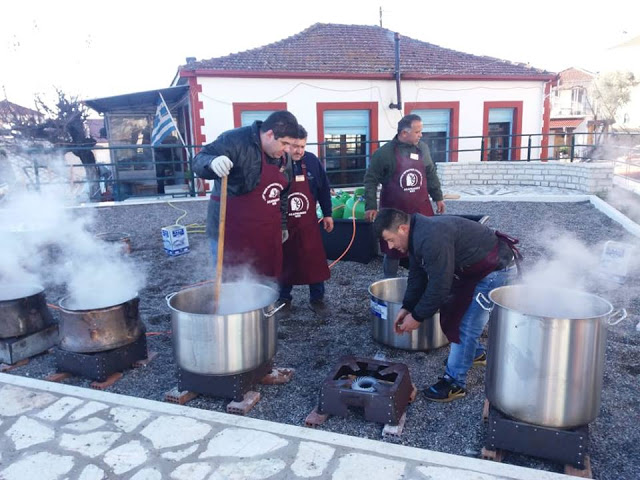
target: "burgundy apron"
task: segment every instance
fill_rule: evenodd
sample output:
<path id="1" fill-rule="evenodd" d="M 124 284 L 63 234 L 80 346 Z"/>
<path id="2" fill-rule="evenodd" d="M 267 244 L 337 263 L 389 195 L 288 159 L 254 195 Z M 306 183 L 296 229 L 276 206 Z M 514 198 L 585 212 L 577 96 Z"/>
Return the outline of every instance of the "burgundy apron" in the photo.
<path id="1" fill-rule="evenodd" d="M 281 172 L 279 166 L 269 164 L 266 160 L 266 154 L 262 152 L 262 169 L 258 185 L 251 191 L 242 195 L 228 197 L 225 230 L 225 237 L 224 264 L 229 266 L 240 265 L 250 265 L 256 273 L 266 276 L 275 278 L 279 277 L 282 267 L 282 235 L 280 202 L 280 194 L 287 184 L 286 176 Z"/>
<path id="2" fill-rule="evenodd" d="M 427 180 L 421 150 L 417 148 L 418 152 L 405 156 L 400 155 L 396 146 L 394 150 L 396 165 L 392 178 L 382 186 L 380 197 L 380 208 L 394 208 L 409 214 L 419 213 L 426 216 L 434 215 L 427 188 Z M 380 240 L 381 252 L 391 258 L 398 259 L 408 257 L 404 254 L 395 249 L 389 249 L 386 241 Z M 415 158 L 410 158 L 412 154 Z"/>
<path id="3" fill-rule="evenodd" d="M 440 308 L 440 325 L 449 342 L 460 343 L 459 329 L 462 319 L 473 299 L 473 294 L 478 283 L 485 277 L 496 269 L 499 263 L 499 244 L 504 241 L 512 250 L 517 266 L 522 257 L 519 251 L 515 246 L 519 241 L 497 230 L 495 233 L 499 240 L 485 258 L 470 266 L 456 271 L 449 296 L 445 302 Z"/>
<path id="4" fill-rule="evenodd" d="M 290 189 L 288 199 L 288 213 L 287 226 L 289 233 L 289 238 L 283 245 L 283 267 L 281 283 L 285 285 L 303 285 L 319 283 L 329 279 L 330 274 L 316 214 L 316 199 L 312 196 L 307 175 L 307 170 L 303 159 L 301 160 L 302 174 L 295 177 Z"/>

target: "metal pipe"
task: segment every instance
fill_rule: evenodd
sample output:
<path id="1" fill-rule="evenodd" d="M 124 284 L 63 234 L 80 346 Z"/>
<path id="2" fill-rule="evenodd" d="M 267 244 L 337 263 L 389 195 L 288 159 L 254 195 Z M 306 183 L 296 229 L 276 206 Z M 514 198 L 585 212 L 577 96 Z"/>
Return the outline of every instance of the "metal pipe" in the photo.
<path id="1" fill-rule="evenodd" d="M 400 59 L 400 46 L 399 48 L 400 38 L 399 33 L 396 32 L 394 37 L 395 47 L 395 75 L 397 95 L 397 103 L 390 103 L 388 108 L 392 109 L 395 108 L 402 111 L 401 86 L 401 82 Z"/>

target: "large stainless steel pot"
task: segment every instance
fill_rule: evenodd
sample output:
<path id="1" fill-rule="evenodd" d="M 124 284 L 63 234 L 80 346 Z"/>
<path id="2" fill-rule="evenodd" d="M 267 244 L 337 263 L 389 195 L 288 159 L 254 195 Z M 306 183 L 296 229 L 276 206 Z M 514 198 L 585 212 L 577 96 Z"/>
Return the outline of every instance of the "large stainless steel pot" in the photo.
<path id="1" fill-rule="evenodd" d="M 372 332 L 374 340 L 392 347 L 408 350 L 428 350 L 438 348 L 449 343 L 441 328 L 439 313 L 428 319 L 424 320 L 419 328 L 411 332 L 399 335 L 394 332 L 393 323 L 402 306 L 402 302 L 407 286 L 407 277 L 401 277 L 381 280 L 374 283 L 369 287 L 371 316 L 372 320 Z"/>
<path id="2" fill-rule="evenodd" d="M 569 428 L 587 424 L 595 419 L 600 408 L 607 325 L 617 323 L 627 316 L 624 309 L 615 313 L 609 302 L 595 295 L 571 289 L 511 285 L 491 290 L 489 297 L 495 303 L 489 327 L 488 360 L 486 379 L 486 395 L 491 404 L 506 414 L 527 423 L 556 428 Z"/>
<path id="3" fill-rule="evenodd" d="M 69 297 L 62 298 L 59 303 L 60 311 L 59 333 L 60 337 L 60 347 L 67 351 L 84 353 L 99 352 L 114 349 L 127 345 L 136 341 L 142 333 L 142 324 L 139 318 L 139 298 L 136 293 L 134 297 L 122 303 L 110 307 L 83 310 L 69 308 L 73 303 Z"/>
<path id="4" fill-rule="evenodd" d="M 34 284 L 17 284 L 13 285 L 0 285 L 0 338 L 19 337 L 40 331 L 55 322 L 47 306 L 44 290 L 42 286 Z"/>
<path id="5" fill-rule="evenodd" d="M 178 367 L 196 374 L 217 375 L 230 375 L 250 371 L 272 359 L 277 350 L 277 320 L 274 314 L 281 307 L 273 308 L 279 294 L 275 289 L 262 284 L 242 282 L 221 284 L 219 305 L 217 314 L 213 314 L 213 302 L 214 286 L 209 283 L 185 289 L 167 296 L 167 303 L 171 311 L 174 350 Z"/>

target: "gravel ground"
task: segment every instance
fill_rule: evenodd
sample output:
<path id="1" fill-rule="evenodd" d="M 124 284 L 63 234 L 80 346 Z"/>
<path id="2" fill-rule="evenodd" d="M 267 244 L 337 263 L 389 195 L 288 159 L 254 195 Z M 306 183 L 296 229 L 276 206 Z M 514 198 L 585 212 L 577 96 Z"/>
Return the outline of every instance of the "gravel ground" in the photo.
<path id="1" fill-rule="evenodd" d="M 429 352 L 407 352 L 388 348 L 373 341 L 370 329 L 368 286 L 381 277 L 381 261 L 378 257 L 368 264 L 340 262 L 332 270 L 332 278 L 327 283 L 328 314 L 322 319 L 308 307 L 306 286 L 294 289 L 294 305 L 290 315 L 280 320 L 278 351 L 274 360 L 278 366 L 296 368 L 292 382 L 282 386 L 256 386 L 263 398 L 248 415 L 257 418 L 301 426 L 308 413 L 316 406 L 320 386 L 342 355 L 369 357 L 382 354 L 388 361 L 407 363 L 413 382 L 420 388 L 431 385 L 443 371 L 442 363 L 448 354 L 448 347 Z M 121 231 L 131 233 L 134 259 L 148 274 L 147 286 L 140 292 L 141 318 L 149 332 L 161 332 L 148 337 L 149 348 L 159 354 L 147 367 L 127 371 L 122 379 L 107 390 L 112 392 L 163 401 L 165 393 L 177 385 L 176 368 L 172 350 L 170 313 L 164 298 L 168 293 L 210 277 L 207 240 L 203 234 L 190 235 L 191 253 L 175 258 L 167 257 L 162 248 L 160 228 L 173 222 L 181 214 L 165 203 L 97 208 L 96 232 Z M 629 285 L 638 284 L 637 279 L 629 279 L 624 287 L 611 292 L 599 292 L 618 307 L 626 307 L 632 317 L 609 330 L 601 413 L 591 425 L 590 456 L 595 479 L 636 479 L 640 470 L 640 458 L 637 454 L 640 443 L 638 388 L 640 369 L 640 335 L 635 329 L 640 309 L 639 298 Z M 489 225 L 521 239 L 526 267 L 544 257 L 544 241 L 556 230 L 569 231 L 587 245 L 594 246 L 611 239 L 638 243 L 623 228 L 585 202 L 577 203 L 463 202 L 448 201 L 448 213 L 490 215 Z M 483 367 L 471 369 L 466 398 L 447 404 L 433 404 L 420 395 L 408 409 L 406 426 L 400 442 L 405 445 L 472 457 L 478 456 L 486 434 L 486 427 L 481 418 L 484 396 Z M 380 440 L 382 425 L 365 422 L 360 412 L 354 411 L 346 418 L 332 417 L 320 428 L 333 432 Z M 28 365 L 12 370 L 12 374 L 41 378 L 56 371 L 53 354 L 45 354 L 32 359 Z M 526 456 L 509 453 L 503 462 L 545 470 L 560 472 L 563 466 Z M 183 223 L 205 223 L 206 201 L 177 203 L 189 213 Z M 188 406 L 224 412 L 227 401 L 198 396 Z M 63 293 L 61 286 L 50 286 L 46 292 L 49 302 L 57 301 Z M 74 377 L 65 382 L 88 388 L 89 381 Z"/>

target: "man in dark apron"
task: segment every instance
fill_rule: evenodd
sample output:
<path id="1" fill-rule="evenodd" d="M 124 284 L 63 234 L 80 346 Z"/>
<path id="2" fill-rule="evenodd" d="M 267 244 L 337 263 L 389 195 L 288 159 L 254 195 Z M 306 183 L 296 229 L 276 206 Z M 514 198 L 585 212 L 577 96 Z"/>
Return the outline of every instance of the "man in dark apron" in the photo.
<path id="1" fill-rule="evenodd" d="M 490 291 L 507 283 L 515 273 L 515 264 L 521 257 L 515 245 L 518 241 L 502 233 L 468 219 L 455 216 L 428 217 L 418 214 L 410 215 L 395 209 L 382 209 L 375 218 L 374 227 L 375 233 L 391 247 L 408 254 L 410 262 L 409 274 L 402 308 L 394 322 L 394 329 L 398 335 L 419 328 L 422 321 L 430 318 L 439 311 L 441 328 L 451 343 L 445 374 L 437 383 L 424 390 L 427 397 L 431 401 L 446 402 L 465 396 L 467 374 L 478 354 L 480 336 L 489 318 L 489 313 L 474 300 L 479 293 L 483 293 L 487 298 Z"/>
<path id="2" fill-rule="evenodd" d="M 293 178 L 289 192 L 287 229 L 290 235 L 283 245 L 283 267 L 280 291 L 280 298 L 289 308 L 292 300 L 291 292 L 294 285 L 309 285 L 310 303 L 314 310 L 319 311 L 324 309 L 324 283 L 330 276 L 316 212 L 316 201 L 320 204 L 323 216 L 322 221 L 323 227 L 328 233 L 333 230 L 333 223 L 329 181 L 325 171 L 317 157 L 309 152 L 305 152 L 307 133 L 303 127 L 299 125 L 297 137 L 292 145 L 290 155 L 292 160 Z"/>
<path id="3" fill-rule="evenodd" d="M 252 273 L 276 279 L 280 276 L 282 265 L 282 244 L 288 236 L 286 224 L 287 212 L 287 198 L 291 176 L 291 168 L 285 156 L 298 132 L 297 119 L 288 111 L 278 111 L 270 115 L 264 122 L 256 121 L 250 126 L 239 128 L 222 133 L 214 142 L 205 146 L 194 158 L 194 171 L 201 178 L 218 180 L 228 175 L 228 191 L 224 246 L 224 266 L 248 266 Z M 210 240 L 215 267 L 217 253 L 221 182 L 216 181 L 209 202 L 207 220 L 207 234 Z M 234 271 L 225 268 L 225 278 L 233 277 Z"/>
<path id="4" fill-rule="evenodd" d="M 444 213 L 445 207 L 436 168 L 431 158 L 428 146 L 421 141 L 423 125 L 420 116 L 411 114 L 402 118 L 398 123 L 397 135 L 373 154 L 364 178 L 365 194 L 365 218 L 373 222 L 377 212 L 377 186 L 382 184 L 380 195 L 380 208 L 395 208 L 410 214 L 417 213 L 428 216 L 434 216 L 432 205 L 429 196 L 436 202 L 437 213 Z M 381 242 L 380 247 L 384 255 L 383 270 L 385 278 L 396 277 L 400 260 L 408 256 L 395 249 L 389 249 L 385 242 Z"/>

